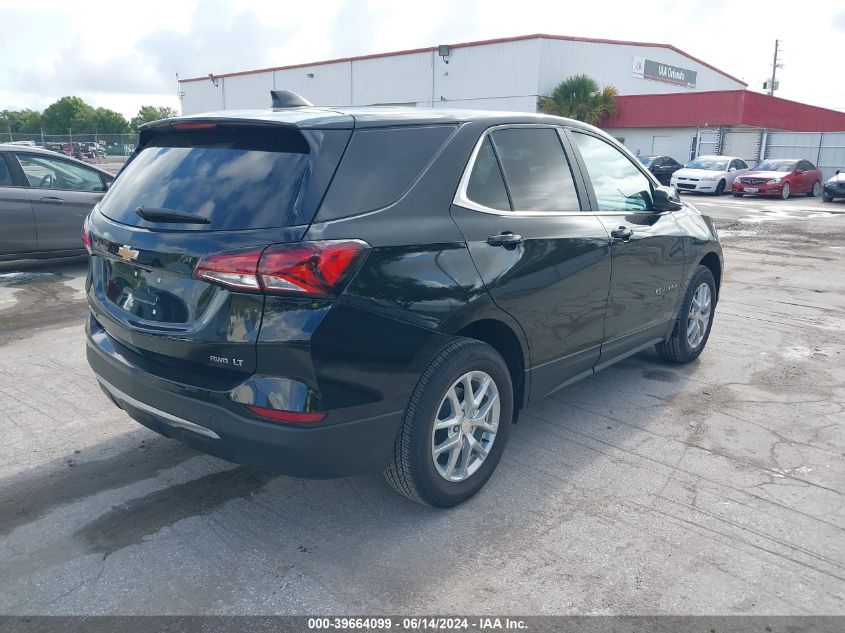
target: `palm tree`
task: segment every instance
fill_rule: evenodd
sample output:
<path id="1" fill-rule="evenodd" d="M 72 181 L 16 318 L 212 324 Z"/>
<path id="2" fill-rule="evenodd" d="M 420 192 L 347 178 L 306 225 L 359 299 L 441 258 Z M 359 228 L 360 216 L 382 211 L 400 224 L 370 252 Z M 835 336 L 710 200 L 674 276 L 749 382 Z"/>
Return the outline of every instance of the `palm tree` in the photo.
<path id="1" fill-rule="evenodd" d="M 585 74 L 577 74 L 561 82 L 554 90 L 551 95 L 538 98 L 538 110 L 545 113 L 576 119 L 594 125 L 600 122 L 605 117 L 616 113 L 616 98 L 618 94 L 617 89 L 611 86 L 600 88 L 597 82 Z"/>

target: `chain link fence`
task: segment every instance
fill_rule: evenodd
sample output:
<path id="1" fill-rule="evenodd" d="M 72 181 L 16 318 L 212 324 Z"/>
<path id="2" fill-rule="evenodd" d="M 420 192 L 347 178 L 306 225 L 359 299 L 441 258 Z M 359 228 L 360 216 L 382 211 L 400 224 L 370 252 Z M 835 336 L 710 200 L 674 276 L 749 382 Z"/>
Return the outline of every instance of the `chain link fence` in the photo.
<path id="1" fill-rule="evenodd" d="M 105 156 L 127 156 L 136 148 L 138 141 L 138 133 L 112 134 L 84 133 L 77 134 L 70 130 L 68 134 L 55 135 L 36 133 L 38 134 L 27 134 L 0 130 L 0 143 L 10 143 L 40 147 L 68 154 L 82 154 L 91 153 L 98 148 Z"/>

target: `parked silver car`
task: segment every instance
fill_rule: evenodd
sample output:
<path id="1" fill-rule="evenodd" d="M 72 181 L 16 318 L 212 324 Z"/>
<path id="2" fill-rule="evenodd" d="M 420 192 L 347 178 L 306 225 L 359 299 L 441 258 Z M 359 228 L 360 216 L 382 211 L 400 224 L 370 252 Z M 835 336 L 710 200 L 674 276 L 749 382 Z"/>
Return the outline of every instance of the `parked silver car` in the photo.
<path id="1" fill-rule="evenodd" d="M 0 261 L 29 258 L 63 257 L 84 253 L 84 246 L 81 239 L 82 224 L 89 211 L 102 197 L 115 178 L 112 174 L 80 161 L 40 148 L 0 143 Z"/>

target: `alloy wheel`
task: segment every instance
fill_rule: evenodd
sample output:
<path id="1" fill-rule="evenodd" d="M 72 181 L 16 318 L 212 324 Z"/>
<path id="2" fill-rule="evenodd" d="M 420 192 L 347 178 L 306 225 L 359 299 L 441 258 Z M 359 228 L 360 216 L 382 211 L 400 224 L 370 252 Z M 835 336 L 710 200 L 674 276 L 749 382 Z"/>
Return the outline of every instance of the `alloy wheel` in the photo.
<path id="1" fill-rule="evenodd" d="M 498 431 L 500 412 L 499 392 L 496 384 L 490 375 L 482 371 L 470 371 L 461 376 L 447 391 L 443 397 L 434 421 L 432 435 L 431 454 L 436 469 L 440 476 L 450 482 L 464 481 L 476 472 L 490 453 Z"/>
<path id="2" fill-rule="evenodd" d="M 821 191 L 821 185 L 818 181 L 814 183 L 812 191 L 812 195 L 813 197 L 817 197 L 820 195 Z"/>
<path id="3" fill-rule="evenodd" d="M 707 331 L 707 327 L 710 321 L 712 304 L 710 286 L 706 283 L 701 283 L 694 293 L 690 307 L 687 320 L 687 343 L 691 349 L 696 349 L 701 343 Z"/>
<path id="4" fill-rule="evenodd" d="M 789 198 L 790 194 L 790 187 L 789 183 L 784 183 L 781 196 L 784 200 Z"/>

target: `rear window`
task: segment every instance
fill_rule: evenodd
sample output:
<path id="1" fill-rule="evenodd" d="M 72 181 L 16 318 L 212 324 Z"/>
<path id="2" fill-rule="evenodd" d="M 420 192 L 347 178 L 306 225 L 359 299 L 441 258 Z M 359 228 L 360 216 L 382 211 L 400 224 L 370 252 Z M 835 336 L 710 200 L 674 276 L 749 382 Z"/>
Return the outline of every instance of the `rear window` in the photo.
<path id="1" fill-rule="evenodd" d="M 176 131 L 157 134 L 126 166 L 100 204 L 101 212 L 113 220 L 127 224 L 149 226 L 135 211 L 140 207 L 151 207 L 198 215 L 209 221 L 201 227 L 211 230 L 232 230 L 279 227 L 308 223 L 311 217 L 303 217 L 298 205 L 300 193 L 308 176 L 309 145 L 299 131 L 272 127 L 233 127 L 207 130 Z"/>
<path id="2" fill-rule="evenodd" d="M 319 212 L 318 219 L 324 221 L 358 214 L 388 206 L 400 198 L 412 185 L 455 129 L 453 125 L 366 129 L 355 131 Z"/>

